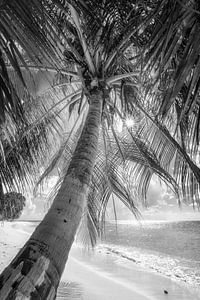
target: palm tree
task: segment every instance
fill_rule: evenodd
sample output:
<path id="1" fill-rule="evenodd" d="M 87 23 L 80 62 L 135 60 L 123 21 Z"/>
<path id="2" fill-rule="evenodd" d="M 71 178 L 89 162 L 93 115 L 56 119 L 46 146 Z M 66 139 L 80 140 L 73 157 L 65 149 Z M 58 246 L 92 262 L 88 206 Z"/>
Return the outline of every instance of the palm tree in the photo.
<path id="1" fill-rule="evenodd" d="M 110 129 L 105 133 L 104 128 L 101 128 L 99 137 L 97 153 L 93 170 L 91 177 L 87 199 L 87 204 L 85 213 L 82 217 L 80 229 L 86 243 L 90 242 L 92 247 L 96 246 L 97 238 L 102 236 L 104 232 L 105 216 L 107 205 L 110 198 L 114 195 L 118 198 L 132 211 L 137 219 L 140 215 L 137 206 L 142 202 L 146 207 L 146 192 L 152 177 L 155 174 L 172 188 L 176 194 L 176 183 L 166 170 L 162 168 L 160 162 L 158 161 L 154 152 L 149 145 L 147 146 L 134 132 L 133 128 L 128 129 L 124 128 L 123 132 L 116 132 L 117 138 L 120 148 L 116 142 L 116 137 Z M 40 179 L 39 183 L 51 173 L 53 169 L 57 167 L 60 171 L 59 178 L 49 197 L 50 202 L 53 200 L 63 181 L 76 146 L 77 135 L 70 136 L 68 134 L 61 147 L 53 157 L 51 162 Z"/>
<path id="2" fill-rule="evenodd" d="M 113 123 L 117 117 L 124 120 L 126 115 L 135 113 L 141 121 L 141 111 L 155 125 L 155 112 L 149 116 L 146 112 L 148 103 L 142 99 L 138 86 L 143 88 L 144 80 L 140 78 L 140 66 L 146 63 L 138 59 L 138 49 L 147 47 L 150 35 L 152 48 L 147 49 L 143 54 L 150 55 L 146 69 L 152 78 L 152 63 L 155 56 L 153 51 L 156 47 L 153 43 L 155 34 L 158 29 L 162 32 L 162 28 L 157 25 L 157 16 L 165 16 L 164 12 L 167 4 L 170 8 L 171 1 L 148 1 L 144 4 L 133 1 L 100 1 L 96 3 L 92 1 L 68 1 L 41 1 L 41 7 L 38 1 L 23 1 L 23 5 L 13 1 L 2 5 L 1 10 L 4 14 L 3 24 L 11 38 L 18 41 L 26 53 L 31 53 L 30 43 L 25 44 L 21 34 L 25 27 L 29 29 L 27 36 L 38 39 L 31 39 L 38 47 L 33 44 L 33 53 L 29 58 L 31 63 L 25 61 L 15 46 L 15 52 L 24 68 L 42 68 L 51 70 L 54 63 L 54 69 L 73 77 L 76 82 L 76 87 L 74 92 L 64 98 L 69 108 L 69 113 L 78 105 L 79 120 L 72 133 L 78 128 L 78 122 L 84 124 L 79 137 L 75 142 L 76 146 L 50 209 L 27 243 L 0 276 L 0 299 L 20 299 L 33 297 L 43 299 L 55 299 L 56 292 L 71 246 L 80 223 L 87 208 L 87 198 L 91 213 L 88 222 L 96 224 L 98 230 L 98 221 L 111 192 L 114 191 L 134 209 L 134 203 L 123 187 L 124 181 L 119 181 L 120 169 L 112 169 L 112 161 L 122 161 L 122 165 L 132 160 L 138 159 L 144 188 L 148 186 L 152 168 L 159 174 L 172 181 L 165 171 L 167 167 L 166 161 L 170 162 L 172 157 L 163 159 L 164 169 L 159 164 L 155 152 L 149 149 L 148 141 L 142 141 L 138 138 L 145 135 L 144 125 L 140 129 L 140 135 L 135 136 L 135 132 L 127 129 L 129 139 L 121 141 L 114 128 Z M 106 159 L 106 164 L 102 165 L 99 152 L 101 142 L 104 146 L 104 150 L 108 149 L 111 156 Z M 19 38 L 14 32 L 8 31 L 8 20 L 17 25 Z M 156 98 L 149 102 L 157 113 L 160 106 Z M 95 178 L 99 178 L 100 193 L 95 196 Z M 55 68 L 55 61 L 59 61 L 62 51 L 66 62 L 62 62 Z M 9 59 L 12 66 L 18 72 L 18 76 L 22 77 L 17 68 L 16 60 Z M 99 214 L 95 210 L 95 203 L 93 199 L 97 199 L 100 205 Z M 131 88 L 132 97 L 127 97 L 127 85 Z M 184 148 L 180 147 L 179 155 L 184 158 Z M 109 139 L 115 146 L 115 150 L 107 144 Z M 104 168 L 106 172 L 104 177 L 98 175 Z M 36 55 L 38 59 L 36 66 L 32 64 Z M 160 149 L 156 148 L 160 160 L 162 155 Z M 84 120 L 83 109 L 87 109 L 87 115 Z M 29 20 L 31 16 L 33 27 L 29 25 Z M 40 56 L 40 52 L 44 53 L 43 62 Z M 174 150 L 177 141 L 171 143 Z M 69 76 L 67 86 L 73 79 Z M 110 181 L 110 188 L 105 184 Z M 71 137 L 70 133 L 65 146 Z M 52 164 L 56 162 L 56 157 Z"/>

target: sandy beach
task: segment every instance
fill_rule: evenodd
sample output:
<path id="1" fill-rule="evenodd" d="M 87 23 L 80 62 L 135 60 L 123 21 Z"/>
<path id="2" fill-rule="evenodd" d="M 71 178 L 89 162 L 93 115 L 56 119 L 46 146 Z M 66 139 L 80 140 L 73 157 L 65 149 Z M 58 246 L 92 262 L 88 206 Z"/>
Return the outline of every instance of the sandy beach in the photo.
<path id="1" fill-rule="evenodd" d="M 89 252 L 75 245 L 72 250 L 63 275 L 57 299 L 106 300 L 165 300 L 200 300 L 200 294 L 198 290 L 188 285 L 176 281 L 141 267 L 129 261 L 121 259 L 119 262 L 116 256 L 108 252 L 97 251 Z M 33 227 L 31 229 L 27 223 L 19 222 L 13 222 L 9 223 L 5 222 L 0 228 L 0 272 L 7 265 L 28 238 Z M 164 293 L 165 289 L 169 294 Z"/>

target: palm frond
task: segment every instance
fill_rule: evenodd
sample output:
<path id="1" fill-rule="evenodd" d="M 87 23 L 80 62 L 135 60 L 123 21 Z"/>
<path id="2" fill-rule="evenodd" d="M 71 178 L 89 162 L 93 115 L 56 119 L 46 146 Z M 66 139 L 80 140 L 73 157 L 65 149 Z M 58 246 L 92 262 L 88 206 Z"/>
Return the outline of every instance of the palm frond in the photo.
<path id="1" fill-rule="evenodd" d="M 157 121 L 153 120 L 146 112 L 145 114 L 145 118 L 141 125 L 139 135 L 145 143 L 150 143 L 153 150 L 161 165 L 166 171 L 172 173 L 176 181 L 180 188 L 180 192 L 182 196 L 182 200 L 188 203 L 196 201 L 197 205 L 199 205 L 199 187 L 200 182 L 199 180 L 200 170 L 193 160 L 190 157 L 187 153 L 172 136 L 166 128 Z M 195 184 L 191 184 L 192 181 Z"/>
<path id="2" fill-rule="evenodd" d="M 184 136 L 182 131 L 189 129 L 188 124 L 190 124 L 189 119 L 196 119 L 192 135 L 196 137 L 191 141 L 194 147 L 199 144 L 199 126 L 197 121 L 199 112 L 199 88 L 200 84 L 199 71 L 200 66 L 199 59 L 200 50 L 199 43 L 199 17 L 200 9 L 197 1 L 169 1 L 159 1 L 152 12 L 152 26 L 146 28 L 144 32 L 148 33 L 148 38 L 146 35 L 146 49 L 145 56 L 146 62 L 144 65 L 145 74 L 148 74 L 145 80 L 149 82 L 154 92 L 154 105 L 157 101 L 157 113 L 165 122 L 170 116 L 172 110 L 176 110 L 177 114 L 174 120 L 176 122 L 177 130 L 181 130 L 182 138 L 187 144 L 187 139 L 190 134 Z"/>
<path id="3" fill-rule="evenodd" d="M 92 60 L 91 55 L 89 51 L 88 46 L 85 39 L 84 35 L 83 35 L 80 23 L 78 14 L 76 10 L 71 5 L 69 6 L 72 18 L 74 23 L 75 23 L 79 37 L 79 38 L 81 42 L 84 53 L 84 55 L 88 64 L 89 70 L 93 73 L 91 74 L 95 74 L 95 68 Z"/>
<path id="4" fill-rule="evenodd" d="M 103 130 L 102 131 L 99 143 L 97 156 L 90 184 L 87 205 L 87 211 L 83 217 L 81 229 L 85 228 L 83 236 L 85 240 L 88 235 L 90 238 L 91 244 L 94 246 L 97 240 L 97 237 L 103 234 L 107 204 L 112 195 L 116 196 L 135 214 L 136 218 L 139 214 L 137 207 L 141 202 L 146 206 L 146 193 L 148 189 L 149 183 L 153 174 L 156 174 L 174 189 L 176 185 L 173 179 L 161 166 L 152 149 L 138 138 L 133 139 L 128 130 L 124 136 L 118 135 L 117 139 L 124 157 L 123 159 L 116 142 L 116 138 L 111 130 L 107 131 Z M 57 192 L 69 165 L 76 143 L 77 139 L 72 136 L 70 136 L 63 145 L 65 146 L 65 151 L 64 160 L 62 160 L 62 166 L 64 162 L 64 167 L 61 171 L 60 177 L 50 196 L 51 200 Z M 54 166 L 54 159 L 51 165 L 51 170 Z M 60 150 L 64 152 L 64 147 Z"/>
<path id="5" fill-rule="evenodd" d="M 8 115 L 4 126 L 1 126 L 1 143 L 2 149 L 0 162 L 1 164 L 1 174 L 0 176 L 4 186 L 7 190 L 16 189 L 23 191 L 26 189 L 27 185 L 33 185 L 35 182 L 41 167 L 47 164 L 48 156 L 52 154 L 59 146 L 59 140 L 61 140 L 63 129 L 62 130 L 63 123 L 58 112 L 58 108 L 60 111 L 60 104 L 63 110 L 62 102 L 58 101 L 57 97 L 51 97 L 48 93 L 48 97 L 45 95 L 36 99 L 29 97 L 27 101 L 23 103 L 23 107 L 25 114 L 26 123 L 22 123 L 17 126 L 9 115 Z M 58 103 L 56 106 L 56 100 Z"/>
<path id="6" fill-rule="evenodd" d="M 59 168 L 63 163 L 63 160 L 66 160 L 65 163 L 68 166 L 76 146 L 76 143 L 80 135 L 82 125 L 81 125 L 83 117 L 84 111 L 84 107 L 81 112 L 77 117 L 72 128 L 68 134 L 66 134 L 66 138 L 64 138 L 62 143 L 58 150 L 54 155 L 50 162 L 37 182 L 36 189 L 41 183 L 42 185 L 43 180 L 46 179 L 55 168 Z"/>

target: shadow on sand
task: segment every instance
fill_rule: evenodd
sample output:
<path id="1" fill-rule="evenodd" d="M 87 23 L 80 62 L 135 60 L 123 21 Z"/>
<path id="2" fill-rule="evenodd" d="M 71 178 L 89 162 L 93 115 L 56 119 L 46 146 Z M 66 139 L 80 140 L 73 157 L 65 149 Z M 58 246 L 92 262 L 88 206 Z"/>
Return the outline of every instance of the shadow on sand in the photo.
<path id="1" fill-rule="evenodd" d="M 79 300 L 83 299 L 83 289 L 80 284 L 79 284 L 75 282 L 60 282 L 60 283 L 57 294 L 56 300 Z"/>

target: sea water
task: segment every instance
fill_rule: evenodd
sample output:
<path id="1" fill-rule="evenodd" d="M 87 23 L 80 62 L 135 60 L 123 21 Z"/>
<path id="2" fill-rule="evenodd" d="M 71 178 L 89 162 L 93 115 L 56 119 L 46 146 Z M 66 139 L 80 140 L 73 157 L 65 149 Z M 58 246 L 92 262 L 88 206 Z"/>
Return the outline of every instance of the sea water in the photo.
<path id="1" fill-rule="evenodd" d="M 106 223 L 105 237 L 101 244 L 97 247 L 103 251 L 108 251 L 118 257 L 117 262 L 123 264 L 125 259 L 149 269 L 153 271 L 180 281 L 183 281 L 200 289 L 200 221 L 183 221 L 173 222 L 157 221 L 135 222 L 130 222 L 126 221 L 122 222 L 118 221 L 117 225 L 113 222 Z"/>

